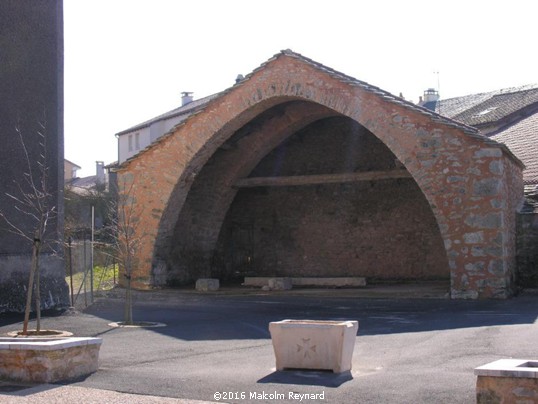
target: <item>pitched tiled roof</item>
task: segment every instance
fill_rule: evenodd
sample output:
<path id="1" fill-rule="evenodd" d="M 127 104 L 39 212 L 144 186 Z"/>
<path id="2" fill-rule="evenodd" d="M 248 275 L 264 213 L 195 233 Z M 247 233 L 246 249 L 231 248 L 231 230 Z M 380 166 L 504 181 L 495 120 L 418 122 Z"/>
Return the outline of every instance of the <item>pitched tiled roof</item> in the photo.
<path id="1" fill-rule="evenodd" d="M 434 108 L 436 112 L 448 117 L 454 117 L 475 106 L 485 101 L 493 96 L 496 92 L 489 92 L 487 93 L 473 94 L 455 98 L 438 100 L 435 104 Z"/>
<path id="2" fill-rule="evenodd" d="M 523 175 L 525 184 L 538 184 L 538 111 L 532 115 L 523 119 L 491 136 L 495 140 L 508 146 L 513 153 L 526 165 Z"/>
<path id="3" fill-rule="evenodd" d="M 73 192 L 77 194 L 83 195 L 87 195 L 91 190 L 95 188 L 98 183 L 98 179 L 97 175 L 90 176 L 81 178 L 77 177 L 70 180 L 65 185 Z"/>
<path id="4" fill-rule="evenodd" d="M 138 130 L 151 125 L 152 123 L 176 117 L 180 118 L 178 122 L 179 123 L 183 121 L 193 114 L 201 109 L 210 101 L 214 98 L 218 97 L 221 94 L 217 93 L 191 102 L 183 106 L 174 109 L 151 119 L 136 125 L 130 128 L 117 133 L 116 135 L 118 136 Z"/>
<path id="5" fill-rule="evenodd" d="M 508 117 L 513 114 L 527 107 L 538 103 L 538 84 L 525 85 L 525 86 L 503 89 L 484 93 L 474 94 L 437 101 L 435 104 L 435 112 L 471 126 L 478 126 L 498 121 Z"/>
<path id="6" fill-rule="evenodd" d="M 499 93 L 471 108 L 453 117 L 456 120 L 464 122 L 469 125 L 474 126 L 478 126 L 489 123 L 497 122 L 512 115 L 533 104 L 538 104 L 538 88 L 529 90 L 506 93 Z"/>

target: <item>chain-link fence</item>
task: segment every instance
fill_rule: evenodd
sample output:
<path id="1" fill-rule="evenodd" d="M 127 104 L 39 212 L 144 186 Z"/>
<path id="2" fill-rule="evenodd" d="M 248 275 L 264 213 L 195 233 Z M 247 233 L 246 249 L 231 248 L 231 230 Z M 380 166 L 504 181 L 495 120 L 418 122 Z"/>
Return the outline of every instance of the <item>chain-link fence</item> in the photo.
<path id="1" fill-rule="evenodd" d="M 83 239 L 81 240 L 69 240 L 66 249 L 66 280 L 69 286 L 72 306 L 81 305 L 87 306 L 93 302 L 94 298 L 103 292 L 111 289 L 116 286 L 118 279 L 118 266 L 114 257 L 112 248 L 108 244 L 99 242 L 92 242 L 91 240 Z"/>

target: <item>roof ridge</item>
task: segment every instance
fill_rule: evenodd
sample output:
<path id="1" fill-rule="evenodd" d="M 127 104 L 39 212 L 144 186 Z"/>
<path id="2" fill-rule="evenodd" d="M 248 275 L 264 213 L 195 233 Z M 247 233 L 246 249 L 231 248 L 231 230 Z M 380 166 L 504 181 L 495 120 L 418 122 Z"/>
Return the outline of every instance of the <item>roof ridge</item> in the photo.
<path id="1" fill-rule="evenodd" d="M 531 83 L 526 85 L 510 87 L 489 91 L 474 93 L 465 94 L 465 95 L 441 99 L 438 101 L 442 102 L 460 99 L 467 97 L 486 95 L 491 94 L 492 97 L 498 95 L 503 94 L 509 94 L 514 93 L 534 90 L 538 89 L 538 83 Z"/>
<path id="2" fill-rule="evenodd" d="M 474 134 L 479 131 L 475 128 L 467 125 L 463 123 L 440 114 L 424 107 L 420 106 L 373 85 L 333 69 L 289 49 L 285 49 L 273 57 L 276 58 L 282 55 L 285 55 L 298 58 L 316 67 L 321 68 L 331 75 L 336 75 L 346 79 L 343 81 L 351 81 L 365 89 L 367 91 L 375 93 L 386 99 L 387 101 L 407 107 L 417 111 L 447 125 L 460 128 L 466 133 L 470 134 Z"/>
<path id="3" fill-rule="evenodd" d="M 524 85 L 515 87 L 511 87 L 500 89 L 498 90 L 498 94 L 509 94 L 513 93 L 530 91 L 538 89 L 538 83 L 531 83 Z"/>
<path id="4" fill-rule="evenodd" d="M 272 62 L 283 56 L 293 57 L 298 59 L 323 71 L 336 79 L 351 85 L 357 85 L 365 90 L 378 95 L 387 101 L 415 111 L 427 116 L 433 121 L 462 130 L 464 133 L 473 138 L 481 140 L 486 144 L 493 145 L 499 147 L 518 162 L 522 164 L 520 160 L 503 144 L 480 134 L 477 128 L 465 124 L 459 121 L 452 119 L 406 100 L 378 87 L 374 86 L 326 66 L 289 49 L 285 49 L 274 55 L 266 61 L 249 73 L 240 81 L 220 92 L 206 97 L 209 98 L 207 102 L 199 105 L 197 109 L 183 121 L 178 123 L 172 128 L 146 147 L 120 164 L 118 168 L 124 166 L 138 156 L 170 136 L 180 127 L 184 125 L 194 116 L 205 110 L 210 103 L 216 99 L 226 95 L 235 88 L 243 85 L 247 82 L 259 71 Z"/>

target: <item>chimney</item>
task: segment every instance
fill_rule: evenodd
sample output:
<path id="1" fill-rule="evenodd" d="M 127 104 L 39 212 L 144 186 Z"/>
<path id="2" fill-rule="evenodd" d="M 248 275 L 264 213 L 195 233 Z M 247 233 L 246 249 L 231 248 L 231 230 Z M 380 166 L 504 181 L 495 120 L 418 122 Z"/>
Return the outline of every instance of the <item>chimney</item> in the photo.
<path id="1" fill-rule="evenodd" d="M 96 161 L 96 183 L 101 184 L 105 184 L 106 180 L 105 173 L 104 162 L 102 161 Z"/>
<path id="2" fill-rule="evenodd" d="M 428 88 L 424 93 L 424 102 L 426 103 L 431 102 L 435 102 L 439 100 L 439 95 L 438 91 L 433 88 Z"/>
<path id="3" fill-rule="evenodd" d="M 236 85 L 237 84 L 244 80 L 244 76 L 242 74 L 238 74 L 235 80 Z"/>
<path id="4" fill-rule="evenodd" d="M 419 100 L 418 105 L 422 106 L 423 107 L 432 111 L 434 111 L 438 110 L 437 105 L 440 98 L 439 95 L 438 91 L 433 88 L 430 88 L 424 91 L 424 97 L 419 97 Z"/>
<path id="5" fill-rule="evenodd" d="M 184 106 L 192 102 L 193 100 L 193 95 L 192 97 L 193 92 L 183 92 L 181 93 L 182 95 L 181 99 L 182 101 L 182 106 Z"/>

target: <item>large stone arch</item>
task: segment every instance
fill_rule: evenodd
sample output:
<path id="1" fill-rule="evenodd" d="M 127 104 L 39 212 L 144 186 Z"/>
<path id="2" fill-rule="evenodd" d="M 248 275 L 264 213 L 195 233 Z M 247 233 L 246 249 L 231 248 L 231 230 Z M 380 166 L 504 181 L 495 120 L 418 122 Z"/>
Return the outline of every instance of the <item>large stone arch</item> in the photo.
<path id="1" fill-rule="evenodd" d="M 245 176 L 253 165 L 287 136 L 311 122 L 329 116 L 345 116 L 361 125 L 381 140 L 403 165 L 418 185 L 429 204 L 444 242 L 451 279 L 451 291 L 454 298 L 503 297 L 509 296 L 513 284 L 515 211 L 522 194 L 521 165 L 505 148 L 478 135 L 475 130 L 422 109 L 378 89 L 327 68 L 292 52 L 286 51 L 277 55 L 252 73 L 243 81 L 211 101 L 204 110 L 190 118 L 138 156 L 125 164 L 120 171 L 120 184 L 132 183 L 133 201 L 144 206 L 138 231 L 143 235 L 143 244 L 139 250 L 135 284 L 141 286 L 160 283 L 166 267 L 165 255 L 179 217 L 193 183 L 211 157 L 232 137 L 254 119 L 282 107 L 276 129 L 270 133 L 272 117 L 268 116 L 261 136 L 251 138 L 253 151 L 252 156 L 234 170 L 235 177 Z M 214 203 L 229 204 L 234 191 L 219 196 Z"/>
<path id="2" fill-rule="evenodd" d="M 208 163 L 198 173 L 192 184 L 185 202 L 179 213 L 174 212 L 174 218 L 178 215 L 172 242 L 168 240 L 156 246 L 156 255 L 167 261 L 168 277 L 169 282 L 171 272 L 175 272 L 176 281 L 193 280 L 183 276 L 188 274 L 199 277 L 208 276 L 208 269 L 223 220 L 238 190 L 236 182 L 249 174 L 259 161 L 285 139 L 302 128 L 320 119 L 337 115 L 334 111 L 313 103 L 301 101 L 288 101 L 270 108 L 236 132 L 213 155 L 220 153 L 219 157 Z M 174 247 L 178 248 L 182 251 L 174 251 Z M 195 226 L 190 224 L 195 221 Z"/>

